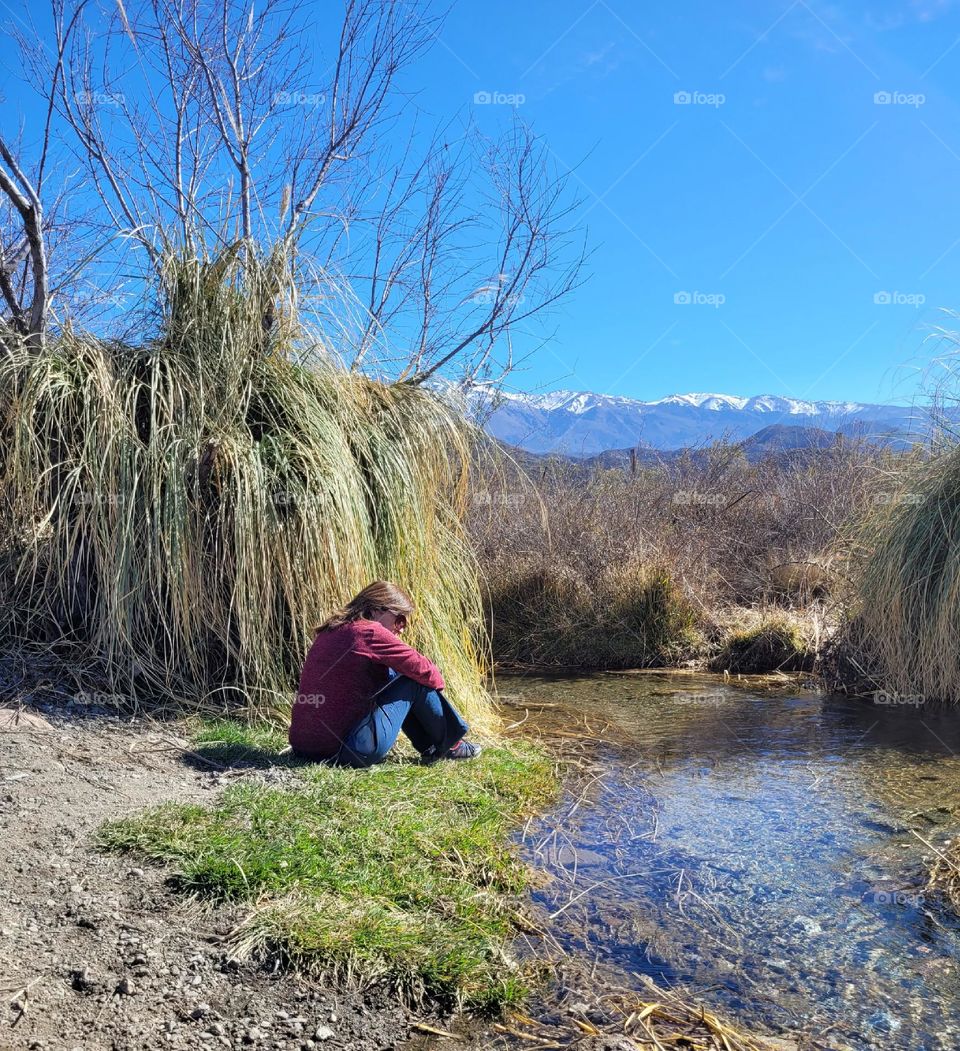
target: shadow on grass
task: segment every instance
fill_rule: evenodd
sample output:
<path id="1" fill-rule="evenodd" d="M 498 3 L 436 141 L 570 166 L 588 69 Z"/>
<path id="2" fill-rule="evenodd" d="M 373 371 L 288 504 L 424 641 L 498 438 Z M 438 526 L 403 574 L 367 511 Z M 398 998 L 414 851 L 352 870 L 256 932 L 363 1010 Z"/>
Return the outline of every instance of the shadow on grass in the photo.
<path id="1" fill-rule="evenodd" d="M 313 765 L 312 761 L 298 757 L 291 752 L 285 753 L 266 748 L 218 741 L 213 741 L 194 745 L 193 751 L 184 753 L 184 762 L 192 767 L 203 770 L 217 769 L 272 768 L 287 769 Z"/>
<path id="2" fill-rule="evenodd" d="M 210 770 L 279 768 L 286 769 L 308 765 L 309 761 L 296 756 L 288 747 L 285 727 L 272 723 L 250 723 L 227 716 L 200 717 L 194 725 L 191 750 L 183 752 L 183 762 L 196 768 Z"/>
<path id="3" fill-rule="evenodd" d="M 273 723 L 249 723 L 227 716 L 201 718 L 195 725 L 191 749 L 183 752 L 183 762 L 197 769 L 218 771 L 246 769 L 279 769 L 327 768 L 336 765 L 326 761 L 301 757 L 294 754 L 287 744 L 287 727 Z M 401 747 L 392 751 L 378 767 L 393 767 L 399 765 L 422 765 L 421 757 L 408 748 Z"/>

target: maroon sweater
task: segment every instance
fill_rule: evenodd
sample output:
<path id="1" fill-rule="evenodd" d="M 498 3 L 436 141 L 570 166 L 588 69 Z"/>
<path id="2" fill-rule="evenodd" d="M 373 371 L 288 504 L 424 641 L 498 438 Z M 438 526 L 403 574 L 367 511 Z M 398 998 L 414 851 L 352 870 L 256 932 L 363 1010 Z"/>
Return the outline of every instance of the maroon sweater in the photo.
<path id="1" fill-rule="evenodd" d="M 370 699 L 388 680 L 388 667 L 432 689 L 444 689 L 444 679 L 436 666 L 379 622 L 362 619 L 317 634 L 305 660 L 296 701 L 293 707 L 289 739 L 292 748 L 298 753 L 318 758 L 331 757 L 339 748 L 343 738 L 372 707 Z"/>

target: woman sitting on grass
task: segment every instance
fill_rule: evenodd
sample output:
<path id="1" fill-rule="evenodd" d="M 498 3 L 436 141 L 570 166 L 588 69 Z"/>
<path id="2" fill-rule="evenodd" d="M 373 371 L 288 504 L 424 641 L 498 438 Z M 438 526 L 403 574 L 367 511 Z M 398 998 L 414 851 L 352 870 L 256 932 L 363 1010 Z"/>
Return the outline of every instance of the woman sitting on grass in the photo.
<path id="1" fill-rule="evenodd" d="M 302 671 L 298 695 L 293 707 L 289 741 L 298 756 L 355 767 L 366 767 L 382 761 L 403 730 L 426 763 L 442 759 L 470 759 L 482 750 L 463 739 L 469 727 L 443 695 L 444 679 L 434 664 L 399 638 L 415 608 L 408 594 L 392 583 L 376 580 L 320 625 Z"/>

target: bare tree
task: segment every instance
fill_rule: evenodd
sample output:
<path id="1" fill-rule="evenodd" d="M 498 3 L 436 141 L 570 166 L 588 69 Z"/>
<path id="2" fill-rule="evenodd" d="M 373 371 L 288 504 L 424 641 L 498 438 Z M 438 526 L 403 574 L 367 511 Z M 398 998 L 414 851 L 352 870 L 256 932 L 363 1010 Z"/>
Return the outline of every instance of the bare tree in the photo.
<path id="1" fill-rule="evenodd" d="M 42 343 L 47 314 L 48 272 L 43 232 L 43 211 L 36 187 L 21 169 L 7 143 L 0 137 L 0 190 L 19 219 L 19 230 L 13 222 L 4 223 L 7 231 L 16 230 L 15 237 L 0 240 L 0 289 L 13 331 L 33 343 Z M 29 276 L 16 286 L 18 271 L 29 266 Z"/>
<path id="2" fill-rule="evenodd" d="M 297 263 L 309 312 L 349 364 L 419 384 L 452 367 L 470 378 L 511 366 L 511 333 L 569 293 L 578 283 L 583 256 L 569 229 L 574 205 L 565 179 L 551 170 L 544 144 L 518 121 L 494 142 L 451 123 L 423 149 L 411 128 L 405 149 L 397 149 L 406 117 L 397 79 L 426 49 L 439 27 L 418 0 L 346 0 L 327 71 L 316 75 L 306 34 L 313 10 L 300 0 L 267 0 L 256 7 L 233 0 L 141 0 L 100 15 L 83 0 L 52 0 L 56 45 L 54 57 L 30 40 L 21 40 L 27 72 L 68 135 L 68 161 L 82 169 L 96 211 L 86 230 L 86 249 L 110 243 L 98 266 L 137 247 L 156 274 L 174 252 L 212 259 L 240 240 L 244 250 L 278 250 Z"/>

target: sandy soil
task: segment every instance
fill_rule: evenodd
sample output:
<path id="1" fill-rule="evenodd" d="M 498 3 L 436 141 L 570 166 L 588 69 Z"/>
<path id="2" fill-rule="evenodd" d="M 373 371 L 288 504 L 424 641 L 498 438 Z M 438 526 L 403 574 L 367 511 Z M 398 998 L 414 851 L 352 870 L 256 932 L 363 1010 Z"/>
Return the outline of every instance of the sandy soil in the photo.
<path id="1" fill-rule="evenodd" d="M 353 1048 L 369 1051 L 402 1046 L 410 1030 L 404 1011 L 385 996 L 328 989 L 303 978 L 229 960 L 221 941 L 237 917 L 228 910 L 200 911 L 166 888 L 164 871 L 98 851 L 92 837 L 101 822 L 164 800 L 207 801 L 232 777 L 273 777 L 277 771 L 217 771 L 184 762 L 185 741 L 174 724 L 122 719 L 88 707 L 41 707 L 0 710 L 0 955 L 0 1048 L 91 1051 L 151 1048 Z"/>

